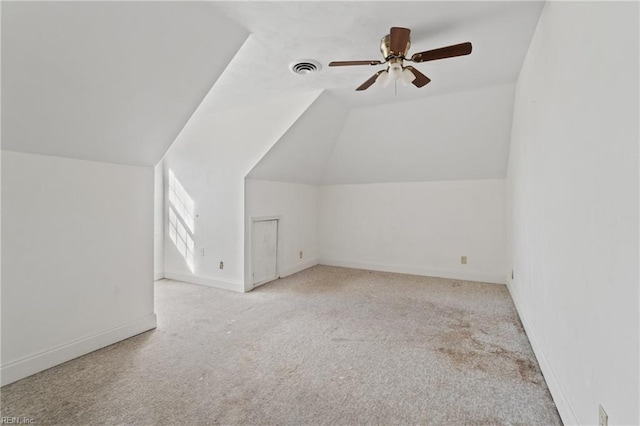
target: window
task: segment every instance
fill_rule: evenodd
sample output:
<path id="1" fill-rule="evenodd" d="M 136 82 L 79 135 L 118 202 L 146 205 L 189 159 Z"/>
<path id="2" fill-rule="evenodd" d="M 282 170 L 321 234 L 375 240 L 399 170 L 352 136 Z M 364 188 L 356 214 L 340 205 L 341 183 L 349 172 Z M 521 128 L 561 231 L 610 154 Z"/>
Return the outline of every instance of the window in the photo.
<path id="1" fill-rule="evenodd" d="M 171 206 L 169 208 L 169 234 L 170 238 L 179 252 L 183 257 L 192 273 L 194 273 L 194 250 L 195 246 L 194 241 L 194 202 L 184 189 L 184 188 L 175 177 L 173 172 L 169 169 L 169 198 Z"/>
<path id="2" fill-rule="evenodd" d="M 184 189 L 180 182 L 176 179 L 171 169 L 169 172 L 169 200 L 176 210 L 177 215 L 181 218 L 192 233 L 194 232 L 194 202 Z"/>

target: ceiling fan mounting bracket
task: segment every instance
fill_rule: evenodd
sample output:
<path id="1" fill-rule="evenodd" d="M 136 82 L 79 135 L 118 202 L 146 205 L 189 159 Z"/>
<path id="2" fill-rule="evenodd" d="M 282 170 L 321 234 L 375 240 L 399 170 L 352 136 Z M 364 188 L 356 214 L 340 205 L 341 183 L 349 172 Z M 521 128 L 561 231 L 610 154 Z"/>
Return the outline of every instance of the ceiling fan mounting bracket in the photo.
<path id="1" fill-rule="evenodd" d="M 397 57 L 393 56 L 395 57 L 390 57 L 386 62 L 390 65 L 396 64 L 396 63 L 400 65 L 401 67 L 403 64 L 403 60 L 405 59 L 401 57 Z"/>

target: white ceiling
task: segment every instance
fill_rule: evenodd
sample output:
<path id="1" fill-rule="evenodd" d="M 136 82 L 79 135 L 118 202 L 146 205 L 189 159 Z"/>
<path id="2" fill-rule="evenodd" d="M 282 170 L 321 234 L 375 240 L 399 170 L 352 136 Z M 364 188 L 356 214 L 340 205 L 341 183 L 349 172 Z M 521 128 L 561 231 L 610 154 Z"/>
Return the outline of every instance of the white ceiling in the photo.
<path id="1" fill-rule="evenodd" d="M 440 180 L 479 179 L 497 179 L 505 177 L 509 145 L 515 83 L 501 85 L 413 100 L 405 102 L 352 109 L 349 113 L 327 92 L 323 93 L 290 128 L 246 177 L 250 178 L 311 184 L 353 184 L 387 182 L 416 182 Z"/>
<path id="2" fill-rule="evenodd" d="M 348 110 L 330 94 L 323 92 L 304 112 L 253 169 L 247 176 L 248 178 L 273 180 L 317 185 L 321 183 L 329 160 L 348 116 Z"/>
<path id="3" fill-rule="evenodd" d="M 515 84 L 501 85 L 412 100 L 401 104 L 381 105 L 356 109 L 351 112 L 326 164 L 322 184 L 348 184 L 390 182 L 415 182 L 445 180 L 496 179 L 505 178 L 510 138 Z"/>
<path id="4" fill-rule="evenodd" d="M 269 99 L 290 91 L 327 90 L 350 106 L 366 106 L 376 103 L 398 102 L 438 94 L 471 89 L 516 81 L 517 77 L 543 6 L 543 2 L 429 1 L 400 2 L 388 1 L 324 2 L 228 2 L 218 4 L 221 10 L 253 34 L 230 63 L 223 77 L 216 85 L 221 94 L 220 101 L 229 106 L 258 99 Z M 411 53 L 469 41 L 473 43 L 473 53 L 467 56 L 417 64 L 417 68 L 431 78 L 432 82 L 423 88 L 399 86 L 396 96 L 392 85 L 384 89 L 375 86 L 364 92 L 355 92 L 355 88 L 384 66 L 327 67 L 331 60 L 381 59 L 380 40 L 393 25 L 411 28 Z M 295 75 L 288 70 L 289 64 L 300 59 L 316 59 L 324 67 L 319 73 L 311 75 Z"/>
<path id="5" fill-rule="evenodd" d="M 344 180 L 356 182 L 406 179 L 401 168 L 415 165 L 411 158 L 438 158 L 442 164 L 457 164 L 456 170 L 474 170 L 474 176 L 497 176 L 505 171 L 508 139 L 485 145 L 483 169 L 478 169 L 478 159 L 459 150 L 442 151 L 442 121 L 420 128 L 420 140 L 431 142 L 394 151 L 388 145 L 393 128 L 385 124 L 393 114 L 417 106 L 436 113 L 441 96 L 515 83 L 544 2 L 427 1 L 197 2 L 33 2 L 2 3 L 2 149 L 139 165 L 155 165 L 189 120 L 198 122 L 234 110 L 249 127 L 261 108 L 245 108 L 284 99 L 304 99 L 324 92 L 310 107 L 307 101 L 291 106 L 300 112 L 297 120 L 253 172 L 264 178 L 275 178 L 268 170 L 278 170 L 299 181 L 333 183 Z M 354 89 L 383 66 L 328 68 L 331 60 L 380 59 L 379 42 L 392 25 L 412 28 L 412 53 L 467 41 L 474 43 L 472 55 L 415 65 L 433 81 L 421 89 L 410 86 L 373 87 L 361 93 Z M 316 59 L 324 66 L 319 73 L 300 76 L 289 71 L 289 64 L 300 59 Z M 372 151 L 374 144 L 381 151 L 406 156 L 404 161 L 387 154 L 387 163 L 365 163 L 358 150 Z M 407 114 L 414 121 L 402 123 L 411 136 L 414 122 L 426 121 L 418 110 Z M 464 178 L 450 169 L 441 175 L 416 174 L 425 179 Z M 212 131 L 208 143 L 221 146 L 228 142 Z M 385 112 L 374 107 L 399 103 L 406 106 Z M 458 114 L 474 114 L 474 109 L 460 104 Z M 348 167 L 363 171 L 359 177 L 346 172 Z M 467 133 L 471 139 L 459 145 L 473 147 L 473 134 Z M 375 171 L 388 166 L 387 176 Z M 313 158 L 312 164 L 304 161 L 305 154 Z M 432 156 L 435 149 L 447 154 Z M 372 116 L 363 111 L 374 108 Z"/>
<path id="6" fill-rule="evenodd" d="M 247 177 L 313 184 L 334 184 L 504 178 L 506 170 L 510 136 L 514 86 L 544 4 L 540 2 L 478 2 L 392 2 L 230 3 L 221 5 L 223 10 L 252 33 L 216 85 L 219 101 L 229 105 L 247 100 L 273 98 L 287 92 L 320 89 L 325 91 L 255 167 Z M 383 66 L 326 67 L 331 60 L 380 59 L 379 42 L 391 26 L 404 26 L 412 29 L 411 53 L 468 41 L 474 45 L 471 55 L 415 65 L 433 80 L 420 90 L 412 85 L 382 88 L 375 85 L 363 93 L 353 90 Z M 302 58 L 317 59 L 324 67 L 318 74 L 299 76 L 285 70 L 289 63 Z"/>
<path id="7" fill-rule="evenodd" d="M 2 149 L 133 165 L 153 166 L 158 162 L 246 38 L 247 30 L 220 14 L 213 3 L 59 2 L 2 2 Z"/>

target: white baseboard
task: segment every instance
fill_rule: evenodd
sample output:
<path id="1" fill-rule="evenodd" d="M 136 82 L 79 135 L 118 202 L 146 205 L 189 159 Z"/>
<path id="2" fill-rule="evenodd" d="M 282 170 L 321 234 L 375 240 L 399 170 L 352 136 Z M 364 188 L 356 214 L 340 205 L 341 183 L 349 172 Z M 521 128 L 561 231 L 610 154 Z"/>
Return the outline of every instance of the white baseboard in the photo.
<path id="1" fill-rule="evenodd" d="M 548 359 L 527 319 L 524 315 L 519 303 L 518 295 L 511 283 L 507 283 L 507 287 L 515 306 L 532 348 L 558 411 L 564 425 L 578 425 L 579 421 L 570 403 L 566 393 L 562 388 L 552 367 Z"/>
<path id="2" fill-rule="evenodd" d="M 191 275 L 168 271 L 164 271 L 164 278 L 173 280 L 202 285 L 215 288 L 229 290 L 237 292 L 244 292 L 244 282 L 231 280 L 226 278 L 196 275 Z"/>
<path id="3" fill-rule="evenodd" d="M 344 267 L 369 270 L 427 276 L 472 281 L 501 284 L 505 284 L 505 277 L 501 274 L 492 274 L 446 270 L 413 265 L 385 264 L 381 263 L 319 258 L 319 264 L 323 265 Z"/>
<path id="4" fill-rule="evenodd" d="M 314 266 L 318 264 L 319 262 L 317 258 L 313 258 L 299 262 L 293 265 L 282 267 L 278 274 L 282 278 L 297 273 Z"/>
<path id="5" fill-rule="evenodd" d="M 161 280 L 159 279 L 164 279 L 164 272 L 160 271 L 155 271 L 154 274 L 154 281 Z"/>
<path id="6" fill-rule="evenodd" d="M 0 374 L 1 378 L 0 382 L 2 386 L 11 383 L 65 362 L 152 329 L 156 328 L 157 320 L 154 312 L 140 319 L 69 343 L 2 365 Z"/>

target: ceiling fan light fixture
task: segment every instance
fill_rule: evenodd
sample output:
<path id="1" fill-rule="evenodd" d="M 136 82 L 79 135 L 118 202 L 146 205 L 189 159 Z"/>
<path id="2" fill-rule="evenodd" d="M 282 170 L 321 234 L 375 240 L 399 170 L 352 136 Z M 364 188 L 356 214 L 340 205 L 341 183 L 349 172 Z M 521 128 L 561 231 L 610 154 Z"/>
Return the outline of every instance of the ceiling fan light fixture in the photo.
<path id="1" fill-rule="evenodd" d="M 388 71 L 391 77 L 396 80 L 399 80 L 402 74 L 402 66 L 399 62 L 394 62 L 389 65 Z"/>
<path id="2" fill-rule="evenodd" d="M 404 68 L 401 75 L 400 79 L 404 85 L 407 85 L 413 82 L 416 78 L 415 74 L 409 69 L 405 68 Z"/>
<path id="3" fill-rule="evenodd" d="M 383 88 L 388 86 L 390 79 L 389 73 L 386 71 L 384 71 L 380 73 L 376 79 L 376 83 L 383 87 Z"/>

